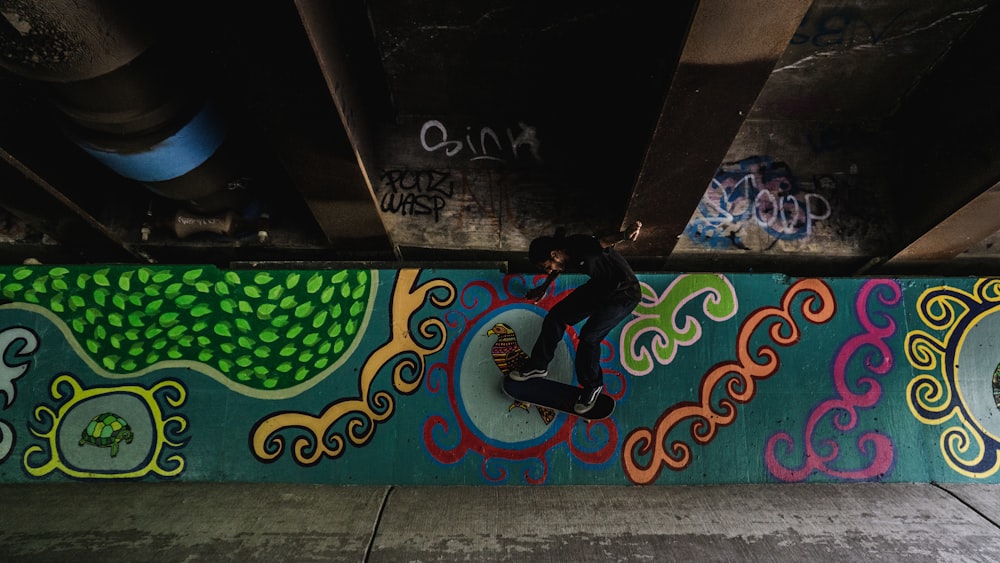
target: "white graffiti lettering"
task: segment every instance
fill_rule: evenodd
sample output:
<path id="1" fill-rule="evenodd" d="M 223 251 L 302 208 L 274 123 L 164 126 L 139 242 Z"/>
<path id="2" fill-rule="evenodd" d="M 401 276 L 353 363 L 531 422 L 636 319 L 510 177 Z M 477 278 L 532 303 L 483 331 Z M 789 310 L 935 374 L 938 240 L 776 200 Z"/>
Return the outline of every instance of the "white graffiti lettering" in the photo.
<path id="1" fill-rule="evenodd" d="M 529 153 L 535 161 L 541 161 L 540 146 L 536 128 L 520 121 L 518 125 L 520 129 L 516 136 L 511 128 L 506 129 L 508 145 L 504 145 L 499 135 L 491 127 L 481 127 L 478 132 L 478 145 L 472 127 L 467 127 L 464 141 L 450 138 L 448 128 L 439 120 L 429 120 L 422 125 L 420 133 L 420 145 L 428 152 L 443 150 L 446 156 L 453 157 L 467 150 L 471 155 L 468 160 L 490 160 L 504 162 L 506 158 L 516 159 L 520 156 L 521 148 L 526 147 Z"/>
<path id="2" fill-rule="evenodd" d="M 732 247 L 749 250 L 745 237 L 748 226 L 755 226 L 773 241 L 805 239 L 812 235 L 815 223 L 831 217 L 831 205 L 822 195 L 801 191 L 789 170 L 779 163 L 774 163 L 769 157 L 755 157 L 720 170 L 707 189 L 686 231 L 692 241 L 714 247 Z"/>

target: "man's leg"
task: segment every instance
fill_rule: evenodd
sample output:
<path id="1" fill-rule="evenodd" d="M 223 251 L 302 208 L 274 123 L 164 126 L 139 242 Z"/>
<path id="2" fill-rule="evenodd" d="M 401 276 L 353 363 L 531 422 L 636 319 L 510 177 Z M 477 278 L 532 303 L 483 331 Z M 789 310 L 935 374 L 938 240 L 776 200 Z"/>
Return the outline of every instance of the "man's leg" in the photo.
<path id="1" fill-rule="evenodd" d="M 567 327 L 575 324 L 587 317 L 591 306 L 589 295 L 589 285 L 583 284 L 554 306 L 545 317 L 542 324 L 541 330 L 532 350 L 530 364 L 534 367 L 547 367 L 551 361 Z"/>
<path id="2" fill-rule="evenodd" d="M 543 321 L 541 329 L 530 354 L 530 358 L 520 370 L 510 371 L 511 379 L 521 380 L 547 375 L 547 368 L 554 356 L 557 348 L 562 339 L 567 327 L 576 324 L 586 317 L 591 306 L 590 289 L 586 283 L 575 290 L 554 306 L 546 315 Z"/>
<path id="3" fill-rule="evenodd" d="M 603 372 L 600 365 L 601 342 L 618 324 L 632 312 L 639 301 L 638 296 L 628 293 L 619 293 L 614 295 L 605 303 L 596 308 L 581 330 L 576 357 L 576 370 L 578 380 L 583 390 L 575 408 L 581 414 L 588 411 L 593 405 L 603 385 Z"/>
<path id="4" fill-rule="evenodd" d="M 601 308 L 595 312 L 581 330 L 579 337 L 579 342 L 576 353 L 576 372 L 579 383 L 584 387 L 593 387 L 603 384 L 603 375 L 600 363 L 601 342 L 623 317 L 614 317 L 608 308 Z"/>

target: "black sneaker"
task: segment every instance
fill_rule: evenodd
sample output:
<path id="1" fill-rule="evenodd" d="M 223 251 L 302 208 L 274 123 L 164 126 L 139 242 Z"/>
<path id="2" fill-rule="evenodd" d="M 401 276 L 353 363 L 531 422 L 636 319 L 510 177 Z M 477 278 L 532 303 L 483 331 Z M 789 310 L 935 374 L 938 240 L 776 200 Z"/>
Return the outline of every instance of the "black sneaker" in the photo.
<path id="1" fill-rule="evenodd" d="M 547 376 L 547 369 L 527 369 L 522 371 L 514 369 L 510 371 L 508 375 L 512 379 L 518 381 L 523 381 L 534 378 Z"/>
<path id="2" fill-rule="evenodd" d="M 574 405 L 574 411 L 578 414 L 584 414 L 590 411 L 594 406 L 604 387 L 599 385 L 595 387 L 584 388 L 581 392 L 579 397 Z"/>

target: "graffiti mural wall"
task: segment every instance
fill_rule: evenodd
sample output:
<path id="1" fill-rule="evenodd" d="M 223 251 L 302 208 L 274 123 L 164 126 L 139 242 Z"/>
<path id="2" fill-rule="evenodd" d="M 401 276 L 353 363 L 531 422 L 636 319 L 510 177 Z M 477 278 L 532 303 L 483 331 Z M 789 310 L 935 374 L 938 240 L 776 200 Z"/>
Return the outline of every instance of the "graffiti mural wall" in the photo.
<path id="1" fill-rule="evenodd" d="M 269 481 L 350 484 L 679 484 L 771 482 L 904 481 L 1000 482 L 1000 307 L 1000 279 L 793 279 L 773 275 L 641 274 L 643 301 L 601 346 L 606 393 L 618 402 L 612 416 L 596 422 L 511 399 L 502 392 L 501 380 L 530 350 L 546 310 L 583 280 L 563 275 L 538 305 L 521 298 L 541 278 L 486 270 L 407 270 L 228 271 L 206 266 L 7 266 L 0 269 L 0 482 L 127 479 L 207 481 Z M 548 377 L 571 384 L 578 325 L 567 330 Z"/>

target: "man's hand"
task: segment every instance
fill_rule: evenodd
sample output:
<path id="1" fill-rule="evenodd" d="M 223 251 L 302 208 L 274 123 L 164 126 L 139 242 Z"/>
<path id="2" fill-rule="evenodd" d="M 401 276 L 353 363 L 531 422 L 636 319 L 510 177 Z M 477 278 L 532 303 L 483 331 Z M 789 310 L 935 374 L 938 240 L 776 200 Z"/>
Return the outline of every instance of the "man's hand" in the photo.
<path id="1" fill-rule="evenodd" d="M 544 282 L 540 285 L 528 291 L 525 295 L 525 299 L 530 300 L 537 304 L 545 295 L 550 286 L 560 274 L 560 270 L 554 270 L 549 272 Z"/>
<path id="2" fill-rule="evenodd" d="M 642 225 L 641 221 L 637 220 L 626 232 L 626 238 L 631 241 L 636 241 L 638 237 L 641 230 Z"/>
<path id="3" fill-rule="evenodd" d="M 533 301 L 534 303 L 538 303 L 544 296 L 547 289 L 547 285 L 543 285 L 534 288 L 528 291 L 525 296 L 525 299 Z"/>
<path id="4" fill-rule="evenodd" d="M 602 248 L 607 248 L 615 246 L 617 243 L 625 241 L 636 241 L 640 232 L 642 225 L 641 221 L 635 221 L 628 229 L 610 234 L 601 236 L 597 238 Z"/>

